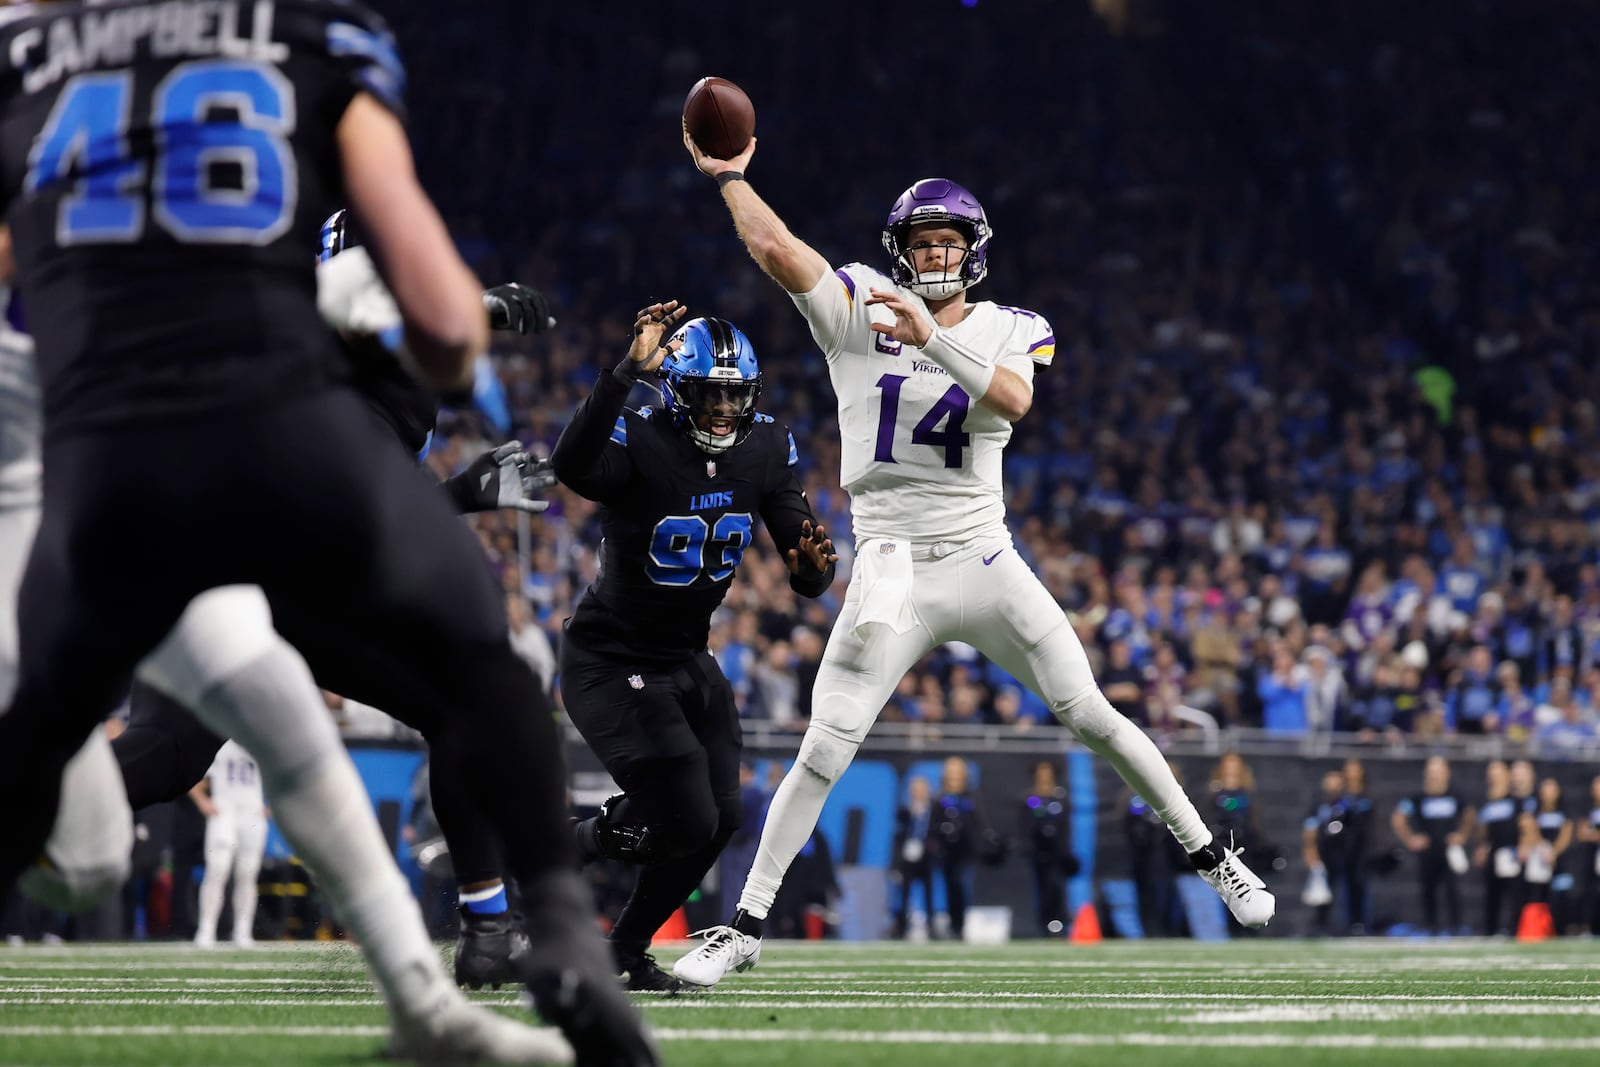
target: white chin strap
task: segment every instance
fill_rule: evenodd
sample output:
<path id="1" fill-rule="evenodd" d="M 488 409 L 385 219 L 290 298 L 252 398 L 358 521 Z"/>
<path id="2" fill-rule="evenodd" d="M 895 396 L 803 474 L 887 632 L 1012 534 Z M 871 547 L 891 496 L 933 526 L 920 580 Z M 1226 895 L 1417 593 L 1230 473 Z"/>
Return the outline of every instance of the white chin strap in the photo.
<path id="1" fill-rule="evenodd" d="M 734 433 L 722 436 L 718 436 L 709 431 L 702 430 L 691 423 L 689 429 L 691 439 L 701 450 L 709 453 L 718 454 L 722 453 L 733 447 L 737 434 L 737 427 Z"/>
<path id="2" fill-rule="evenodd" d="M 939 271 L 925 271 L 918 274 L 917 279 L 906 287 L 926 299 L 939 300 L 953 296 L 967 288 L 970 283 L 960 277 L 958 273 Z"/>

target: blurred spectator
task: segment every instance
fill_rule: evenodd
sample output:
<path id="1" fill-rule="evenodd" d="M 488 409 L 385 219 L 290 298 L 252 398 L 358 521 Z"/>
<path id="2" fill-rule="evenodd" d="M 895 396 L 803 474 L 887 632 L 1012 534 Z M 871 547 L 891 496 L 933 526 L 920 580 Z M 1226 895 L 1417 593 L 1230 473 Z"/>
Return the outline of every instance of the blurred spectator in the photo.
<path id="1" fill-rule="evenodd" d="M 1345 870 L 1348 907 L 1349 931 L 1353 936 L 1366 933 L 1369 920 L 1368 904 L 1370 900 L 1368 887 L 1371 876 L 1369 849 L 1372 840 L 1373 802 L 1367 793 L 1365 765 L 1358 759 L 1346 759 L 1342 768 L 1346 791 L 1343 805 L 1346 821 L 1344 853 L 1349 862 Z"/>
<path id="2" fill-rule="evenodd" d="M 1350 852 L 1352 824 L 1347 807 L 1348 793 L 1343 771 L 1332 769 L 1325 772 L 1321 781 L 1321 792 L 1302 823 L 1302 856 L 1309 873 L 1305 899 L 1315 912 L 1315 928 L 1323 935 L 1348 931 L 1357 912 L 1352 910 L 1348 891 L 1350 867 L 1361 859 Z"/>
<path id="3" fill-rule="evenodd" d="M 1109 663 L 1099 680 L 1107 699 L 1119 712 L 1140 725 L 1149 725 L 1149 719 L 1146 710 L 1146 686 L 1143 672 L 1133 665 L 1131 644 L 1125 640 L 1113 640 L 1109 647 Z"/>
<path id="4" fill-rule="evenodd" d="M 1248 765 L 1239 754 L 1229 752 L 1220 758 L 1212 771 L 1210 785 L 1210 810 L 1208 821 L 1217 839 L 1235 849 L 1251 848 L 1259 852 L 1264 851 L 1266 846 L 1254 805 L 1255 778 Z"/>
<path id="5" fill-rule="evenodd" d="M 1291 649 L 1281 642 L 1273 652 L 1270 669 L 1262 671 L 1257 683 L 1257 691 L 1263 707 L 1263 726 L 1267 731 L 1295 734 L 1304 734 L 1308 728 L 1307 705 L 1308 681 L 1305 674 L 1296 663 Z"/>
<path id="6" fill-rule="evenodd" d="M 1519 846 L 1523 814 L 1532 811 L 1535 802 L 1530 798 L 1518 799 L 1511 796 L 1511 778 L 1506 762 L 1492 759 L 1485 765 L 1486 797 L 1477 810 L 1474 861 L 1483 871 L 1485 894 L 1485 921 L 1482 932 L 1490 936 L 1514 933 L 1523 898 Z"/>
<path id="7" fill-rule="evenodd" d="M 1539 754 L 1548 756 L 1572 754 L 1580 750 L 1591 748 L 1598 735 L 1593 714 L 1584 711 L 1578 704 L 1564 680 L 1558 679 L 1552 688 L 1550 708 L 1561 716 L 1540 726 L 1533 732 Z"/>
<path id="8" fill-rule="evenodd" d="M 967 761 L 959 757 L 950 757 L 944 762 L 938 795 L 934 802 L 933 832 L 929 839 L 929 850 L 945 887 L 950 935 L 955 940 L 962 940 L 969 892 L 969 881 L 980 844 L 989 825 L 970 786 Z"/>
<path id="9" fill-rule="evenodd" d="M 1467 867 L 1464 847 L 1473 827 L 1473 813 L 1450 788 L 1450 766 L 1443 757 L 1433 756 L 1425 762 L 1422 792 L 1400 801 L 1391 818 L 1391 826 L 1404 847 L 1417 855 L 1425 925 L 1431 933 L 1460 932 L 1462 925 L 1458 877 Z M 1444 902 L 1445 926 L 1439 920 L 1439 900 L 1442 893 Z"/>
<path id="10" fill-rule="evenodd" d="M 1141 924 L 1146 937 L 1181 936 L 1187 928 L 1176 906 L 1175 877 L 1193 870 L 1187 854 L 1153 808 L 1138 794 L 1125 793 L 1121 804 L 1123 827 L 1128 846 L 1130 872 L 1135 886 Z M 1179 783 L 1184 781 L 1179 765 L 1169 761 L 1168 765 Z"/>
<path id="11" fill-rule="evenodd" d="M 1579 882 L 1586 886 L 1585 895 L 1587 912 L 1588 932 L 1593 935 L 1600 935 L 1600 773 L 1590 780 L 1587 816 L 1579 820 L 1577 834 L 1580 841 L 1587 845 L 1587 855 L 1581 858 L 1584 875 Z"/>
<path id="12" fill-rule="evenodd" d="M 933 913 L 933 864 L 929 845 L 934 813 L 930 786 L 926 778 L 915 776 L 909 778 L 907 803 L 897 811 L 890 877 L 899 890 L 892 935 L 899 940 L 907 937 L 910 928 L 909 919 L 913 886 L 921 886 L 924 913 L 931 932 Z"/>
<path id="13" fill-rule="evenodd" d="M 1348 688 L 1343 672 L 1334 661 L 1333 653 L 1321 645 L 1314 645 L 1305 652 L 1305 686 L 1304 703 L 1307 726 L 1311 732 L 1325 734 L 1345 725 L 1348 706 Z"/>
<path id="14" fill-rule="evenodd" d="M 1573 821 L 1563 808 L 1561 787 L 1557 780 L 1546 777 L 1539 782 L 1534 810 L 1521 816 L 1521 847 L 1526 904 L 1545 904 L 1550 908 L 1556 933 L 1566 932 L 1574 882 L 1573 872 L 1565 869 L 1564 858 L 1573 841 Z"/>
<path id="15" fill-rule="evenodd" d="M 1023 844 L 1032 874 L 1035 904 L 1040 932 L 1045 936 L 1060 936 L 1065 932 L 1067 915 L 1065 898 L 1066 880 L 1076 872 L 1078 864 L 1071 853 L 1067 822 L 1067 793 L 1057 780 L 1056 763 L 1044 759 L 1035 765 L 1033 784 L 1020 805 L 1018 835 Z"/>

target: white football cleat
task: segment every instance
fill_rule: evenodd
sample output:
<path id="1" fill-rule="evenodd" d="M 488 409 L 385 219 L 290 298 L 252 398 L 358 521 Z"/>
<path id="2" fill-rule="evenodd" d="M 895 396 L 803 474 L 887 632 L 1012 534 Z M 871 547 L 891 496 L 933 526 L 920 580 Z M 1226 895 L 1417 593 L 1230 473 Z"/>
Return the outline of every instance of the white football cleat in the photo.
<path id="1" fill-rule="evenodd" d="M 536 1065 L 571 1065 L 575 1059 L 571 1045 L 556 1031 L 538 1029 L 470 1002 L 452 987 L 424 1010 L 396 1014 L 386 1056 L 428 1065 L 495 1064 Z"/>
<path id="2" fill-rule="evenodd" d="M 1215 890 L 1241 925 L 1253 928 L 1264 927 L 1275 916 L 1275 897 L 1267 890 L 1263 881 L 1257 876 L 1238 858 L 1242 851 L 1224 847 L 1221 861 L 1211 870 L 1197 870 L 1198 874 Z"/>
<path id="3" fill-rule="evenodd" d="M 697 986 L 709 988 L 717 984 L 730 970 L 744 972 L 755 966 L 760 957 L 761 939 L 744 934 L 731 926 L 724 925 L 697 932 L 691 936 L 707 938 L 704 943 L 674 963 L 673 972 L 679 979 Z"/>

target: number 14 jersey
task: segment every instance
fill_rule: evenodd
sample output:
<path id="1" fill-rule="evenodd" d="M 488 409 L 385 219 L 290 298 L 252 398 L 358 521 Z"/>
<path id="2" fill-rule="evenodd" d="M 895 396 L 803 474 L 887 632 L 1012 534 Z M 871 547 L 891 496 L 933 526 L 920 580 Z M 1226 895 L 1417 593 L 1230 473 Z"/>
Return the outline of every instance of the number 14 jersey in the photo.
<path id="1" fill-rule="evenodd" d="M 790 294 L 824 353 L 838 401 L 842 451 L 841 483 L 851 496 L 853 530 L 858 544 L 874 538 L 896 538 L 918 542 L 959 541 L 1004 531 L 1005 507 L 1002 484 L 1002 453 L 1012 434 L 1011 424 L 967 395 L 942 368 L 913 347 L 871 330 L 871 323 L 893 324 L 894 314 L 881 305 L 866 306 L 871 289 L 896 290 L 932 318 L 921 298 L 870 267 L 852 263 L 826 276 L 807 294 Z M 1056 345 L 1049 323 L 1034 313 L 985 301 L 973 304 L 965 320 L 947 331 L 961 342 L 1031 382 L 1034 367 L 1050 364 Z"/>

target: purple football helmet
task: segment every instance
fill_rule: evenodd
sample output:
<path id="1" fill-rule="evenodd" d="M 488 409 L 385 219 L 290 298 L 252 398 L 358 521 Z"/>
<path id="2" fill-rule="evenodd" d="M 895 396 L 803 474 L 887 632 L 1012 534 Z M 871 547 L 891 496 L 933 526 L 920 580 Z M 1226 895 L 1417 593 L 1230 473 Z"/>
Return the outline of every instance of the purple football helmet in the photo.
<path id="1" fill-rule="evenodd" d="M 882 241 L 892 260 L 892 281 L 928 299 L 944 299 L 981 282 L 987 274 L 986 256 L 992 232 L 981 204 L 971 192 L 950 180 L 942 178 L 923 178 L 903 192 L 892 207 L 882 233 Z M 911 227 L 923 223 L 947 223 L 965 232 L 969 248 L 955 272 L 927 272 L 920 277 L 914 267 L 909 249 Z"/>

